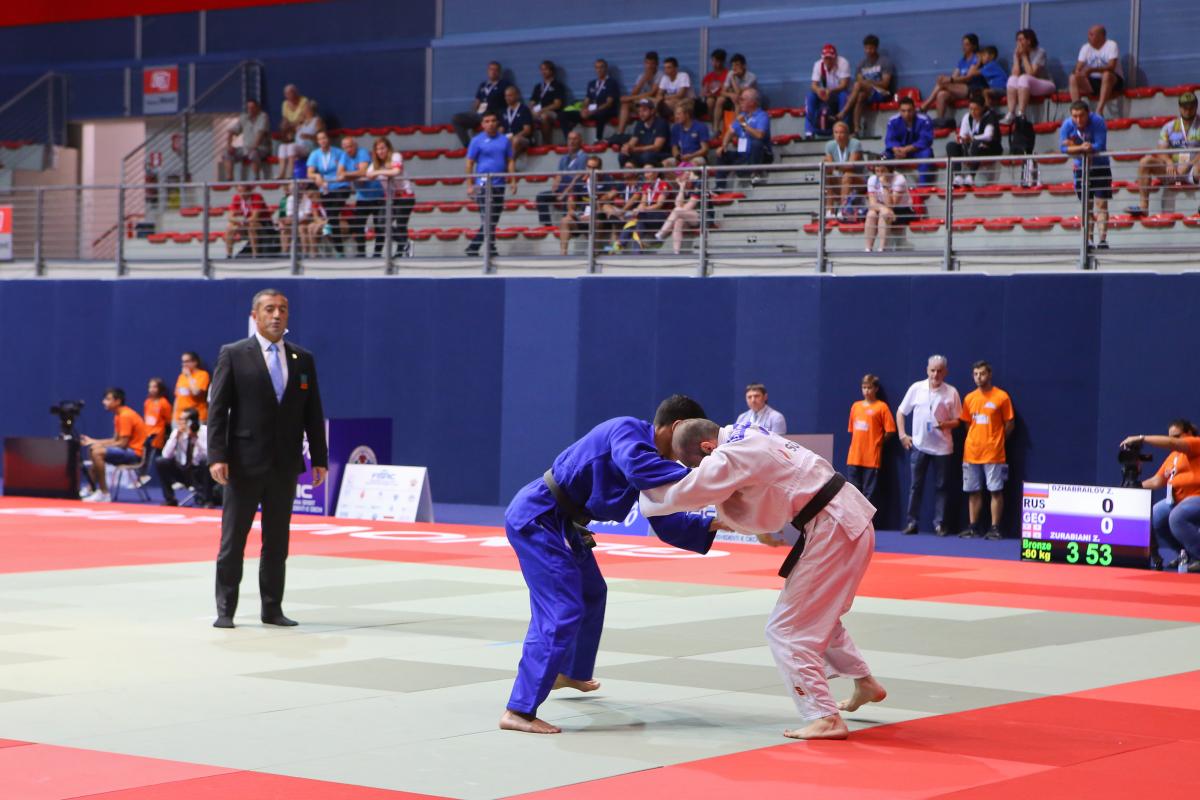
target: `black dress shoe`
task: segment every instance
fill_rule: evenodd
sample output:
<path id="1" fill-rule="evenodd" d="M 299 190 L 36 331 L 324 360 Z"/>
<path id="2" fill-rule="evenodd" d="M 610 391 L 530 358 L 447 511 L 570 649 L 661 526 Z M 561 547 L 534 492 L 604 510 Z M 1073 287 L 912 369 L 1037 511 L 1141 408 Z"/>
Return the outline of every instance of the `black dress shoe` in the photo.
<path id="1" fill-rule="evenodd" d="M 918 532 L 918 526 L 916 522 L 909 522 L 906 526 L 901 532 L 905 535 L 916 535 Z"/>
<path id="2" fill-rule="evenodd" d="M 970 528 L 965 529 L 958 534 L 958 537 L 965 539 L 977 538 L 978 534 L 975 529 L 968 527 Z"/>
<path id="3" fill-rule="evenodd" d="M 297 626 L 299 623 L 287 617 L 281 613 L 266 615 L 261 618 L 264 624 L 285 627 Z"/>
<path id="4" fill-rule="evenodd" d="M 941 537 L 948 535 L 948 530 L 942 525 L 936 525 L 934 529 L 935 535 Z"/>
<path id="5" fill-rule="evenodd" d="M 231 629 L 235 627 L 232 616 L 218 616 L 214 622 L 212 627 L 219 628 Z"/>
<path id="6" fill-rule="evenodd" d="M 990 526 L 985 534 L 984 538 L 995 541 L 1003 538 L 1003 535 L 997 526 Z"/>

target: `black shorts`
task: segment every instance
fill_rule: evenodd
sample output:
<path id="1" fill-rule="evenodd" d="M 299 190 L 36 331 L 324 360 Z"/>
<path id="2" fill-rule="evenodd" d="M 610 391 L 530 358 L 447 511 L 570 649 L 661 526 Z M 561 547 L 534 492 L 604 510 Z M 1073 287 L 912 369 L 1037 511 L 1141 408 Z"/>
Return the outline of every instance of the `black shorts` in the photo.
<path id="1" fill-rule="evenodd" d="M 913 209 L 909 206 L 896 206 L 892 209 L 895 214 L 895 221 L 903 223 L 915 220 L 917 218 Z"/>
<path id="2" fill-rule="evenodd" d="M 1100 199 L 1107 200 L 1112 198 L 1112 174 L 1110 165 L 1093 165 L 1089 172 L 1089 193 L 1093 199 Z M 1082 171 L 1077 165 L 1074 169 L 1074 185 L 1076 196 L 1082 198 L 1082 189 L 1081 185 Z"/>
<path id="3" fill-rule="evenodd" d="M 350 196 L 351 191 L 348 187 L 337 189 L 332 189 L 321 195 L 321 203 L 325 210 L 328 218 L 332 221 L 337 219 L 345 206 Z"/>
<path id="4" fill-rule="evenodd" d="M 1089 76 L 1088 79 L 1092 89 L 1092 94 L 1099 95 L 1101 88 L 1102 79 Z M 1115 76 L 1115 83 L 1112 90 L 1114 93 L 1122 91 L 1124 84 L 1124 79 L 1120 76 Z"/>

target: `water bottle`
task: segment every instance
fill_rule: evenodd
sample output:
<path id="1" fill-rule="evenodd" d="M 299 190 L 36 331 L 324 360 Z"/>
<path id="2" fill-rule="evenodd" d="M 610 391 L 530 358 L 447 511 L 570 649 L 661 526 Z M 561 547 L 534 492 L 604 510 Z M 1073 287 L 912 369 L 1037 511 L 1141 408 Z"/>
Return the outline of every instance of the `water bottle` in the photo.
<path id="1" fill-rule="evenodd" d="M 1180 573 L 1188 573 L 1188 555 L 1186 549 L 1181 549 L 1179 557 L 1179 561 L 1177 571 Z"/>

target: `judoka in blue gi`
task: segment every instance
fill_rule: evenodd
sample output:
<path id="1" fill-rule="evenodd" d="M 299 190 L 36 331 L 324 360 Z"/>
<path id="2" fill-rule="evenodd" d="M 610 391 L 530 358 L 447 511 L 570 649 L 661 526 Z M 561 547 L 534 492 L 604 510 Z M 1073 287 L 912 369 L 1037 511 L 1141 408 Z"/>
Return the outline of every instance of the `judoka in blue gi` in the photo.
<path id="1" fill-rule="evenodd" d="M 617 417 L 601 423 L 557 456 L 549 472 L 519 490 L 505 512 L 506 532 L 530 592 L 531 617 L 515 684 L 500 723 L 502 729 L 548 734 L 561 732 L 559 728 L 537 718 L 537 709 L 553 689 L 568 687 L 588 692 L 599 688 L 593 672 L 603 625 L 607 587 L 590 546 L 591 537 L 583 526 L 589 520 L 611 521 L 624 519 L 638 499 L 640 491 L 680 481 L 689 470 L 662 455 L 670 452 L 673 426 L 682 420 L 705 417 L 703 409 L 693 399 L 674 394 L 659 405 L 652 424 L 632 417 Z M 713 517 L 697 513 L 677 513 L 648 520 L 661 541 L 683 549 L 705 554 L 712 545 L 717 525 Z"/>

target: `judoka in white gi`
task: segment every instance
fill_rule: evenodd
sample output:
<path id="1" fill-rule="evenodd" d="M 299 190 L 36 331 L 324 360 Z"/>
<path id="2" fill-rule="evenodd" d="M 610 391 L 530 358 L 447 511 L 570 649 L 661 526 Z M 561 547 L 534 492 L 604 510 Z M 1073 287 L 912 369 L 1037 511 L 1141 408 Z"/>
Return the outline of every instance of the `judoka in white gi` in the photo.
<path id="1" fill-rule="evenodd" d="M 849 731 L 838 711 L 854 711 L 867 702 L 880 702 L 887 696 L 840 621 L 849 608 L 874 550 L 873 506 L 848 482 L 806 527 L 806 544 L 803 554 L 789 574 L 765 630 L 770 649 L 805 726 L 784 732 L 785 736 L 801 739 L 843 739 Z M 802 535 L 790 522 L 835 474 L 830 463 L 790 440 L 754 425 L 719 426 L 708 419 L 693 419 L 677 424 L 673 437 L 673 456 L 694 470 L 678 482 L 642 491 L 640 503 L 647 518 L 716 504 L 719 519 L 734 531 L 755 534 L 765 544 L 791 545 Z M 855 687 L 850 699 L 834 702 L 826 678 L 838 675 L 854 679 Z"/>

